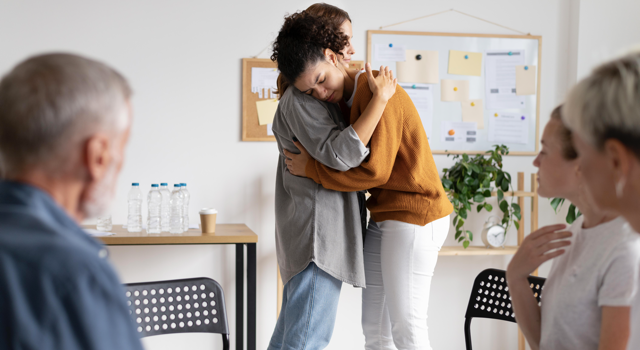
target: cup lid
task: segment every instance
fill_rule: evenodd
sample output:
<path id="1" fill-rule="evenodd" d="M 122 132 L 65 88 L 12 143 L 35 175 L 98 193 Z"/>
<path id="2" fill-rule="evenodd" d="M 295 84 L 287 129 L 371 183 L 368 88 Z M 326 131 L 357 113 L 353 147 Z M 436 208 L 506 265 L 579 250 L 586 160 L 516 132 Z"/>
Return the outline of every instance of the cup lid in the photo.
<path id="1" fill-rule="evenodd" d="M 203 208 L 198 212 L 201 214 L 216 214 L 218 213 L 216 209 L 210 208 Z"/>

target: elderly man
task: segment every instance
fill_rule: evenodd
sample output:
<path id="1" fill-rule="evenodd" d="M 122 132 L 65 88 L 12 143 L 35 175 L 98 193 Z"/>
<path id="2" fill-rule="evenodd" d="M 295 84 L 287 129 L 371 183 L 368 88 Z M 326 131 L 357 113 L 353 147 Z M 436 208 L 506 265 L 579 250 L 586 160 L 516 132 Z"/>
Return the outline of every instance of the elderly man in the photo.
<path id="1" fill-rule="evenodd" d="M 83 219 L 99 215 L 107 209 L 113 196 L 115 183 L 122 164 L 131 122 L 130 87 L 121 75 L 102 63 L 71 54 L 48 54 L 30 58 L 18 65 L 0 81 L 0 183 L 0 349 L 115 349 L 122 350 L 142 348 L 126 303 L 123 289 L 115 272 L 106 259 L 107 253 L 104 247 L 84 232 L 78 225 Z"/>

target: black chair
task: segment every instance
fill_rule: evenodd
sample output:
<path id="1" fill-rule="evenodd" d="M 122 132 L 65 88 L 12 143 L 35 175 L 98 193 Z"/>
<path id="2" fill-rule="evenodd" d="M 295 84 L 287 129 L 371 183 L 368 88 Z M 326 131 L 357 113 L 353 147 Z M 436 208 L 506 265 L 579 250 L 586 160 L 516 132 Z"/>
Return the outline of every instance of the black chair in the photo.
<path id="1" fill-rule="evenodd" d="M 516 323 L 515 315 L 511 303 L 511 299 L 506 280 L 506 273 L 504 270 L 492 269 L 486 269 L 476 277 L 465 315 L 465 327 L 464 325 L 466 350 L 472 350 L 470 330 L 470 326 L 472 318 L 487 318 L 513 322 Z M 539 304 L 544 283 L 546 279 L 534 276 L 528 277 L 533 294 Z"/>
<path id="2" fill-rule="evenodd" d="M 222 334 L 223 350 L 229 350 L 229 331 L 223 289 L 216 281 L 208 278 L 194 278 L 188 279 L 125 284 L 126 294 L 130 311 L 137 326 L 137 331 L 144 337 L 163 334 L 197 332 L 213 333 Z"/>

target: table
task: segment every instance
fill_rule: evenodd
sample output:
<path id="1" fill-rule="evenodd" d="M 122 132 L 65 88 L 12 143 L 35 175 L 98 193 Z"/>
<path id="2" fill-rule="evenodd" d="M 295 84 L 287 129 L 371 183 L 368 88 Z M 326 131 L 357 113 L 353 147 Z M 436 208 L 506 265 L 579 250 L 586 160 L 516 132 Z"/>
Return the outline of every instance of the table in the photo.
<path id="1" fill-rule="evenodd" d="M 138 232 L 130 233 L 120 225 L 114 225 L 112 231 L 116 234 L 109 236 L 97 237 L 106 245 L 112 246 L 125 245 L 179 245 L 202 244 L 235 244 L 236 250 L 236 350 L 244 350 L 244 316 L 244 300 L 247 304 L 246 324 L 247 330 L 247 350 L 256 350 L 256 302 L 257 298 L 256 291 L 256 245 L 259 237 L 244 224 L 217 224 L 215 234 L 202 234 L 199 229 L 192 229 L 182 234 L 163 233 L 150 235 L 145 232 Z M 245 244 L 247 248 L 247 264 L 246 268 L 247 278 L 247 297 L 244 299 L 244 248 Z M 85 226 L 85 228 L 95 228 L 95 226 Z"/>

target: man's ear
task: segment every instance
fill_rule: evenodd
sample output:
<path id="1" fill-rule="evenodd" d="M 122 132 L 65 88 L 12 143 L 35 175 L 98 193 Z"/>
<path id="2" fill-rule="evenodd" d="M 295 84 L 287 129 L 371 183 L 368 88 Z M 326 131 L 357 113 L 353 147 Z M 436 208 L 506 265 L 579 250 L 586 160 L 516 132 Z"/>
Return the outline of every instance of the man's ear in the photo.
<path id="1" fill-rule="evenodd" d="M 110 164 L 113 160 L 113 156 L 111 152 L 112 146 L 112 141 L 106 134 L 96 134 L 89 138 L 85 143 L 84 156 L 84 166 L 86 167 L 89 178 L 93 181 L 98 181 L 102 179 L 108 169 Z"/>

